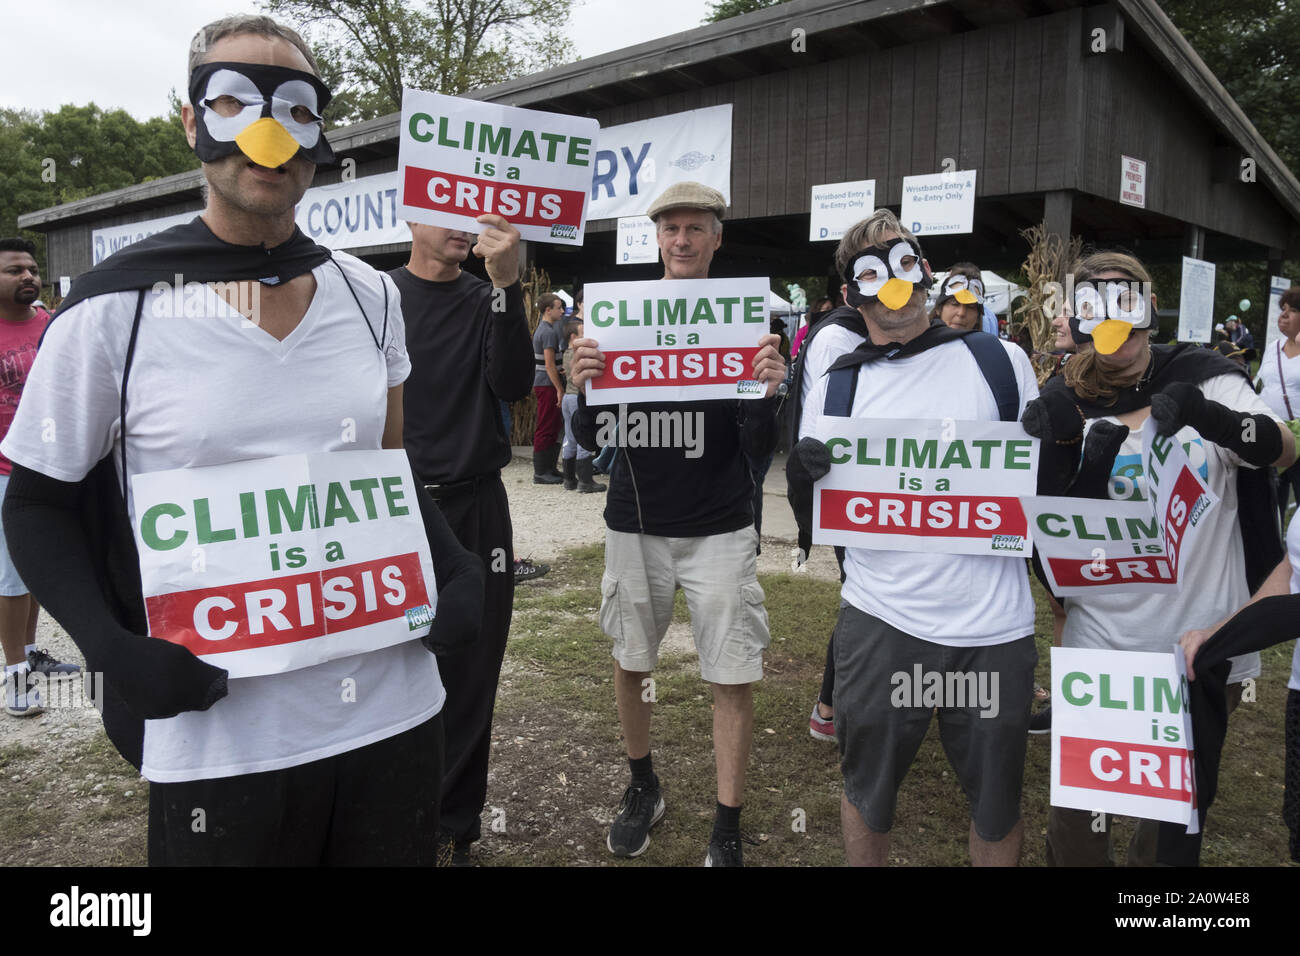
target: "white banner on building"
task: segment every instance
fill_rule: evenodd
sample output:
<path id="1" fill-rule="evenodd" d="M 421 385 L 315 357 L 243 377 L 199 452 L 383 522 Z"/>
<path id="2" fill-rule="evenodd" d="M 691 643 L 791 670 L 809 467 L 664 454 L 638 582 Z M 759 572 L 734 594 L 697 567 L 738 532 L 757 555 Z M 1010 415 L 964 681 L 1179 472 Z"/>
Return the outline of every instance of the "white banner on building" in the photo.
<path id="1" fill-rule="evenodd" d="M 342 250 L 406 242 L 410 242 L 410 231 L 405 222 L 398 218 L 397 209 L 398 175 L 395 171 L 307 189 L 296 210 L 296 220 L 299 227 L 308 238 L 328 248 Z"/>
<path id="2" fill-rule="evenodd" d="M 654 199 L 670 185 L 684 181 L 695 181 L 718 190 L 730 205 L 730 186 L 732 105 L 725 104 L 602 129 L 599 134 L 587 219 L 591 220 L 645 215 Z"/>
<path id="3" fill-rule="evenodd" d="M 201 211 L 195 211 L 133 223 L 92 230 L 92 265 L 97 265 L 112 254 L 141 239 L 177 225 L 191 221 Z"/>

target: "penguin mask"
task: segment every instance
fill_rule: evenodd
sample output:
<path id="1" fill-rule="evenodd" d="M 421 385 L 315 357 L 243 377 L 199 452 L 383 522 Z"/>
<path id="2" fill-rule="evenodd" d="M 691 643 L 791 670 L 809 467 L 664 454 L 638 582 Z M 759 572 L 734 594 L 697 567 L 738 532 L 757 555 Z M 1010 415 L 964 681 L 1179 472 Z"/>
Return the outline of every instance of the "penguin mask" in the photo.
<path id="1" fill-rule="evenodd" d="M 1074 312 L 1069 321 L 1072 336 L 1077 345 L 1092 342 L 1097 352 L 1108 355 L 1117 351 L 1134 330 L 1151 328 L 1153 312 L 1150 306 L 1150 292 L 1144 283 L 1132 280 L 1099 280 L 1095 282 L 1082 282 L 1075 285 L 1073 290 Z"/>
<path id="2" fill-rule="evenodd" d="M 853 254 L 842 276 L 847 286 L 847 302 L 854 307 L 878 300 L 893 312 L 900 309 L 908 302 L 916 288 L 929 289 L 932 279 L 923 265 L 920 249 L 913 241 L 900 237 L 882 245 L 867 247 Z"/>
<path id="3" fill-rule="evenodd" d="M 949 274 L 942 284 L 939 297 L 940 303 L 950 297 L 962 305 L 982 305 L 984 300 L 984 287 L 981 278 L 968 276 L 961 274 Z"/>
<path id="4" fill-rule="evenodd" d="M 210 62 L 199 65 L 190 76 L 189 99 L 197 115 L 195 153 L 202 162 L 212 162 L 241 150 L 255 164 L 274 170 L 299 154 L 319 166 L 334 162 L 334 154 L 324 135 L 322 114 L 332 95 L 318 77 L 304 71 L 262 64 L 230 62 Z"/>

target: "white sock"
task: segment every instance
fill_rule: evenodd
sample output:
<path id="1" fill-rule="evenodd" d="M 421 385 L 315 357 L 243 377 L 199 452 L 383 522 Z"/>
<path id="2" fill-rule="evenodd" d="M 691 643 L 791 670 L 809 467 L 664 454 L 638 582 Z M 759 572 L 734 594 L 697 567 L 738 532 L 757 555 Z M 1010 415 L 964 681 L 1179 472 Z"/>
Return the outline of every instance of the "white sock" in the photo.
<path id="1" fill-rule="evenodd" d="M 34 643 L 25 645 L 24 650 L 25 654 L 33 652 L 37 649 L 37 645 Z"/>
<path id="2" fill-rule="evenodd" d="M 13 674 L 19 674 L 28 672 L 29 668 L 28 662 L 24 661 L 20 663 L 12 665 L 6 665 L 4 669 L 4 674 L 7 677 Z"/>

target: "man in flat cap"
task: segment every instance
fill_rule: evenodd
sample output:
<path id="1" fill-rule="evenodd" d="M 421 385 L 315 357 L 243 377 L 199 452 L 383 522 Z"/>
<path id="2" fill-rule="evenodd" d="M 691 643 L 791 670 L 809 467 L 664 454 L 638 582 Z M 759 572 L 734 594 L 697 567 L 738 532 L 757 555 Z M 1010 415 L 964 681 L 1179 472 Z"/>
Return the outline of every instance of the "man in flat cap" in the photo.
<path id="1" fill-rule="evenodd" d="M 680 587 L 686 595 L 703 679 L 712 685 L 714 712 L 713 734 L 717 776 L 717 806 L 706 866 L 743 866 L 739 822 L 752 730 L 752 683 L 762 677 L 762 652 L 770 640 L 763 591 L 756 578 L 757 533 L 753 521 L 753 477 L 747 461 L 763 461 L 776 443 L 777 390 L 785 379 L 785 364 L 777 349 L 779 337 L 765 334 L 753 363 L 754 378 L 766 383 L 766 396 L 759 400 L 720 400 L 638 405 L 618 413 L 620 420 L 664 409 L 696 418 L 700 443 L 689 449 L 621 446 L 611 472 L 606 511 L 606 564 L 600 620 L 603 631 L 613 639 L 616 698 L 632 776 L 606 843 L 615 856 L 636 857 L 649 848 L 649 830 L 663 816 L 665 805 L 650 753 L 650 717 L 654 696 L 650 675 L 672 615 L 675 590 Z M 670 186 L 650 207 L 664 264 L 664 279 L 706 279 L 721 238 L 725 201 L 718 191 L 687 181 Z M 593 339 L 575 342 L 574 381 L 580 386 L 603 373 L 605 360 Z M 583 445 L 595 451 L 599 416 L 615 412 L 589 409 L 581 392 L 574 430 Z"/>

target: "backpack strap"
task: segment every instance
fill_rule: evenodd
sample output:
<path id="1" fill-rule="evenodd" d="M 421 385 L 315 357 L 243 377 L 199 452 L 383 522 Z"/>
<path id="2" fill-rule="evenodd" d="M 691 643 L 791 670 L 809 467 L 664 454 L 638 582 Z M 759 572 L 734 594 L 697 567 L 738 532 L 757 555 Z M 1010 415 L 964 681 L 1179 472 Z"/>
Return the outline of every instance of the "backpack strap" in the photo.
<path id="1" fill-rule="evenodd" d="M 130 501 L 128 489 L 127 448 L 127 388 L 137 342 L 146 290 L 142 288 L 139 292 L 124 361 L 124 366 L 120 386 L 120 432 L 122 477 L 122 499 L 124 503 Z"/>
<path id="2" fill-rule="evenodd" d="M 999 338 L 984 332 L 973 332 L 964 336 L 962 340 L 969 349 L 989 387 L 997 404 L 1000 421 L 1009 422 L 1019 421 L 1020 397 L 1018 384 L 1010 357 Z"/>
<path id="3" fill-rule="evenodd" d="M 828 380 L 822 415 L 850 417 L 852 413 L 852 404 L 857 385 L 858 375 L 861 365 L 852 366 L 834 369 L 828 373 Z"/>

